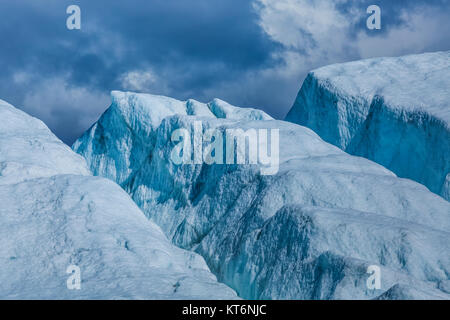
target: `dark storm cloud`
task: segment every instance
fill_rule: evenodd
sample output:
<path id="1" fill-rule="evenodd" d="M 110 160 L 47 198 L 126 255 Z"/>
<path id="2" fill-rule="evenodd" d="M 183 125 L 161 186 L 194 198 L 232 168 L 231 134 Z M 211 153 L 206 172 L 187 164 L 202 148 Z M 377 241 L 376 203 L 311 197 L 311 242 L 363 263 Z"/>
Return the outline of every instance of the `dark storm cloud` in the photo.
<path id="1" fill-rule="evenodd" d="M 257 106 L 280 118 L 288 109 L 307 69 L 321 64 L 321 60 L 287 75 L 280 75 L 277 68 L 289 67 L 284 55 L 284 42 L 268 36 L 261 27 L 259 13 L 254 6 L 255 0 L 138 0 L 118 1 L 96 0 L 3 0 L 0 4 L 0 35 L 2 43 L 0 58 L 0 97 L 45 121 L 54 132 L 66 142 L 70 143 L 90 125 L 108 105 L 109 91 L 117 89 L 144 91 L 172 96 L 181 99 L 193 98 L 206 101 L 216 96 L 238 105 Z M 406 23 L 397 12 L 418 5 L 446 7 L 447 1 L 398 1 L 378 1 L 385 13 L 383 17 L 386 27 L 379 33 L 388 33 L 390 29 Z M 66 30 L 66 9 L 71 3 L 81 6 L 82 30 Z M 356 2 L 364 10 L 371 1 L 337 1 L 339 10 L 350 17 L 354 12 Z M 365 19 L 365 14 L 348 31 L 348 39 L 356 39 L 358 30 L 364 29 Z M 358 54 L 350 51 L 348 55 L 335 60 L 358 58 Z M 297 53 L 307 58 L 308 52 L 297 46 Z M 440 44 L 440 49 L 448 49 L 448 42 Z M 318 48 L 323 44 L 312 37 Z"/>
<path id="2" fill-rule="evenodd" d="M 220 1 L 201 0 L 197 1 L 68 1 L 22 1 L 9 4 L 1 10 L 0 17 L 2 22 L 1 35 L 6 44 L 2 54 L 2 67 L 8 71 L 13 72 L 25 66 L 30 67 L 33 71 L 51 76 L 61 72 L 70 73 L 72 84 L 91 84 L 102 89 L 109 89 L 114 83 L 121 72 L 150 64 L 160 69 L 177 65 L 181 70 L 198 65 L 204 67 L 196 70 L 199 76 L 210 80 L 210 72 L 218 73 L 217 68 L 208 69 L 209 64 L 220 64 L 224 70 L 232 71 L 221 75 L 231 77 L 233 72 L 257 68 L 273 62 L 270 58 L 270 54 L 275 45 L 268 40 L 256 24 L 249 1 L 236 0 Z M 65 26 L 66 15 L 65 10 L 70 3 L 77 3 L 82 9 L 82 31 L 68 31 Z M 197 84 L 205 84 L 201 81 Z"/>
<path id="3" fill-rule="evenodd" d="M 40 82 L 53 78 L 64 79 L 65 86 L 86 87 L 106 93 L 113 89 L 123 89 L 120 76 L 128 71 L 150 68 L 156 73 L 165 76 L 169 85 L 168 92 L 157 92 L 182 98 L 186 95 L 234 78 L 245 72 L 275 63 L 271 58 L 271 52 L 278 46 L 267 38 L 256 24 L 250 1 L 235 0 L 221 1 L 202 0 L 178 1 L 75 1 L 47 0 L 43 1 L 19 0 L 1 4 L 0 17 L 0 33 L 2 46 L 0 66 L 2 70 L 0 96 L 22 107 L 25 94 L 31 90 L 41 90 Z M 66 142 L 72 140 L 77 133 L 64 132 L 65 126 L 58 122 L 72 119 L 72 124 L 66 130 L 73 130 L 73 122 L 79 121 L 79 114 L 68 115 L 61 111 L 65 106 L 46 106 L 43 100 L 40 106 L 23 106 L 25 110 L 44 119 Z M 66 30 L 66 7 L 74 3 L 81 7 L 82 28 L 79 32 Z M 19 72 L 26 72 L 29 81 L 12 84 L 14 75 Z M 52 112 L 41 112 L 40 108 L 53 108 Z M 75 111 L 67 108 L 65 113 Z"/>

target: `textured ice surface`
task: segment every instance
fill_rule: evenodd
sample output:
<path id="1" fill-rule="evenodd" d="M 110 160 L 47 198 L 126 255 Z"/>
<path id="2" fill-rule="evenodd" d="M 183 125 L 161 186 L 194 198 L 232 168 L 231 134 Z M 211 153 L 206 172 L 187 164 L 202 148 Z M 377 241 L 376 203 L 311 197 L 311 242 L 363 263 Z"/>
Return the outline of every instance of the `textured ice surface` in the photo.
<path id="1" fill-rule="evenodd" d="M 392 58 L 379 58 L 327 66 L 313 71 L 308 75 L 286 120 L 311 128 L 325 140 L 352 154 L 365 157 L 383 165 L 402 177 L 409 178 L 424 184 L 432 191 L 450 200 L 450 51 Z"/>
<path id="2" fill-rule="evenodd" d="M 35 118 L 29 116 L 0 99 L 0 185 L 9 183 L 18 182 L 37 177 L 46 177 L 58 174 L 67 174 L 90 175 L 90 172 L 83 158 L 71 151 L 69 147 L 64 144 L 50 132 L 43 122 Z"/>
<path id="3" fill-rule="evenodd" d="M 88 165 L 96 174 L 117 181 L 133 198 L 151 220 L 156 222 L 176 245 L 199 252 L 220 280 L 234 288 L 244 298 L 302 299 L 433 298 L 449 299 L 450 249 L 450 204 L 420 184 L 410 180 L 397 178 L 392 172 L 369 160 L 348 155 L 338 148 L 325 142 L 311 130 L 291 123 L 273 120 L 263 114 L 255 118 L 256 112 L 229 106 L 228 114 L 214 112 L 217 101 L 207 105 L 196 103 L 198 111 L 190 112 L 189 102 L 179 102 L 158 96 L 113 92 L 112 104 L 99 121 L 74 144 L 73 148 L 86 158 Z M 189 128 L 199 119 L 204 128 L 276 129 L 280 130 L 280 171 L 274 176 L 262 176 L 257 165 L 174 165 L 169 158 L 174 145 L 169 138 L 176 128 Z M 367 290 L 368 265 L 379 265 L 382 270 L 382 289 Z"/>
<path id="4" fill-rule="evenodd" d="M 128 195 L 119 186 L 107 179 L 91 176 L 84 160 L 56 138 L 42 122 L 25 114 L 0 100 L 0 299 L 7 299 L 210 299 L 237 298 L 233 290 L 218 282 L 199 255 L 178 248 L 171 244 L 158 226 L 148 220 Z M 66 271 L 71 264 L 81 268 L 81 290 L 68 290 L 66 283 L 69 276 Z"/>

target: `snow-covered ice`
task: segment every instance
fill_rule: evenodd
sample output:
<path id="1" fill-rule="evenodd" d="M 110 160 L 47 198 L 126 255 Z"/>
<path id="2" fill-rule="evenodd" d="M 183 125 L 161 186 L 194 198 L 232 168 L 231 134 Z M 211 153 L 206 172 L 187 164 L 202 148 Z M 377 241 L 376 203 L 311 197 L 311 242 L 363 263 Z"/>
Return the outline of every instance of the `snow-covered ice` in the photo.
<path id="1" fill-rule="evenodd" d="M 57 137 L 53 135 L 43 122 L 35 118 L 31 117 L 2 100 L 0 102 L 0 184 L 16 183 L 22 181 L 39 177 L 49 177 L 58 174 L 90 175 L 90 172 L 83 158 L 71 151 L 71 149 L 60 141 Z"/>
<path id="2" fill-rule="evenodd" d="M 399 178 L 389 170 L 367 159 L 351 156 L 334 146 L 325 142 L 310 129 L 287 122 L 274 120 L 261 112 L 233 107 L 219 100 L 204 104 L 190 100 L 183 102 L 164 97 L 114 91 L 112 95 L 112 104 L 99 120 L 72 147 L 85 158 L 94 174 L 112 179 L 122 186 L 151 220 L 157 223 L 174 244 L 201 254 L 219 280 L 231 286 L 242 298 L 299 299 L 441 298 L 450 299 L 450 203 L 414 181 Z M 170 136 L 175 129 L 191 127 L 195 121 L 202 121 L 204 131 L 208 128 L 273 129 L 280 129 L 280 168 L 276 175 L 262 176 L 257 165 L 174 165 L 169 158 L 174 145 Z M 366 287 L 367 269 L 370 265 L 380 266 L 382 273 L 382 288 L 372 291 Z"/>
<path id="3" fill-rule="evenodd" d="M 312 71 L 306 78 L 294 104 L 287 116 L 286 120 L 311 128 L 325 140 L 352 154 L 365 157 L 383 165 L 401 177 L 409 178 L 424 184 L 432 191 L 450 200 L 450 51 L 392 58 L 378 58 L 328 66 Z"/>
<path id="4" fill-rule="evenodd" d="M 41 121 L 31 117 L 0 100 L 0 299 L 236 299 L 236 293 L 226 286 L 217 282 L 216 278 L 209 270 L 202 257 L 197 254 L 178 248 L 170 243 L 159 227 L 147 219 L 125 191 L 112 181 L 92 176 L 83 158 L 59 141 Z M 66 287 L 70 275 L 65 272 L 70 265 L 79 266 L 81 273 L 81 290 L 70 290 Z"/>

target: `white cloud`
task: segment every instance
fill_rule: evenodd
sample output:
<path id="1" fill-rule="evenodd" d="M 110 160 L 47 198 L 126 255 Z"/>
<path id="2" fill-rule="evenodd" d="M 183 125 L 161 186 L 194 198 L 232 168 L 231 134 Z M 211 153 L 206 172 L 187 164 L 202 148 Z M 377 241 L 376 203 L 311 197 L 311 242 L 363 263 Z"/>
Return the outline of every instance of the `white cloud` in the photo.
<path id="1" fill-rule="evenodd" d="M 255 7 L 260 17 L 260 25 L 267 34 L 274 40 L 281 43 L 287 47 L 309 51 L 313 49 L 318 45 L 324 45 L 331 46 L 339 40 L 334 37 L 334 35 L 341 35 L 338 31 L 344 31 L 350 26 L 350 21 L 336 9 L 336 4 L 343 2 L 342 0 L 332 2 L 328 0 L 318 0 L 314 1 L 306 0 L 283 0 L 279 1 L 267 0 L 256 0 Z"/>
<path id="2" fill-rule="evenodd" d="M 345 0 L 254 0 L 254 7 L 259 19 L 258 22 L 262 30 L 274 41 L 282 44 L 282 50 L 275 55 L 285 63 L 259 72 L 246 78 L 246 90 L 254 90 L 264 96 L 264 87 L 269 83 L 278 90 L 279 94 L 286 94 L 293 100 L 301 85 L 301 82 L 309 71 L 318 67 L 330 64 L 378 56 L 393 56 L 437 50 L 442 50 L 443 43 L 449 43 L 448 38 L 450 22 L 448 18 L 448 13 L 437 7 L 429 6 L 415 6 L 413 10 L 400 12 L 402 20 L 409 22 L 403 25 L 387 26 L 382 22 L 382 28 L 389 27 L 389 32 L 374 31 L 377 35 L 368 35 L 366 23 L 360 24 L 369 16 L 366 12 L 367 6 L 367 1 Z M 280 106 L 272 106 L 272 114 L 281 115 Z M 339 10 L 339 5 L 345 5 L 346 12 Z M 232 88 L 240 93 L 239 85 Z M 290 106 L 280 105 L 287 110 Z M 280 99 L 280 103 L 287 100 Z M 361 30 L 355 30 L 359 26 Z"/>
<path id="3" fill-rule="evenodd" d="M 365 6 L 361 1 L 339 0 L 333 1 L 321 0 L 255 0 L 254 6 L 259 16 L 259 24 L 266 34 L 273 40 L 283 45 L 284 49 L 280 56 L 286 61 L 286 70 L 300 70 L 308 66 L 313 67 L 358 58 L 399 55 L 429 51 L 439 47 L 447 39 L 450 28 L 450 21 L 447 13 L 438 7 L 419 5 L 405 9 L 398 13 L 401 20 L 407 23 L 396 26 L 389 26 L 389 32 L 385 33 L 378 32 L 375 36 L 368 34 L 364 23 L 354 39 L 351 35 L 361 18 L 368 17 Z M 337 7 L 342 4 L 347 4 L 347 13 L 343 13 Z"/>
<path id="4" fill-rule="evenodd" d="M 385 35 L 378 37 L 370 37 L 364 32 L 359 32 L 356 42 L 360 56 L 364 58 L 382 56 L 394 56 L 415 53 L 420 53 L 427 51 L 439 50 L 440 45 L 448 40 L 450 29 L 450 20 L 448 17 L 448 12 L 444 12 L 438 8 L 418 7 L 411 11 L 403 10 L 400 14 L 402 19 L 406 24 L 393 28 Z"/>
<path id="5" fill-rule="evenodd" d="M 31 79 L 31 77 L 29 73 L 24 71 L 20 71 L 18 72 L 17 72 L 12 75 L 12 79 L 15 84 L 24 84 L 30 81 Z"/>
<path id="6" fill-rule="evenodd" d="M 136 91 L 147 91 L 157 82 L 157 78 L 155 74 L 150 70 L 144 71 L 132 71 L 125 73 L 121 75 L 120 79 L 122 86 L 125 90 Z"/>
<path id="7" fill-rule="evenodd" d="M 298 69 L 295 64 L 302 60 L 304 67 L 341 61 L 348 57 L 351 44 L 348 34 L 351 27 L 360 17 L 356 14 L 346 16 L 338 10 L 337 5 L 346 2 L 346 0 L 331 1 L 327 0 L 276 0 L 255 0 L 255 7 L 259 17 L 259 24 L 264 31 L 271 39 L 282 44 L 285 49 L 282 54 L 288 66 L 287 70 Z"/>

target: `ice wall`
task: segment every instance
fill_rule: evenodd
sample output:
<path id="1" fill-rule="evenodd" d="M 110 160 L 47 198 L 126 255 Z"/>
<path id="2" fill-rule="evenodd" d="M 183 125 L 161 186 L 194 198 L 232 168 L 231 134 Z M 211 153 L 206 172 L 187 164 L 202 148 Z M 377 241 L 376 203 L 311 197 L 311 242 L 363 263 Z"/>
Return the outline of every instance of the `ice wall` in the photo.
<path id="1" fill-rule="evenodd" d="M 450 195 L 450 51 L 391 58 L 379 58 L 333 65 L 314 70 L 307 76 L 292 108 L 285 120 L 309 127 L 324 139 L 351 154 L 368 158 L 388 168 L 401 177 L 412 179 L 427 186 L 430 190 L 449 200 Z"/>

